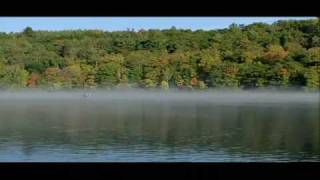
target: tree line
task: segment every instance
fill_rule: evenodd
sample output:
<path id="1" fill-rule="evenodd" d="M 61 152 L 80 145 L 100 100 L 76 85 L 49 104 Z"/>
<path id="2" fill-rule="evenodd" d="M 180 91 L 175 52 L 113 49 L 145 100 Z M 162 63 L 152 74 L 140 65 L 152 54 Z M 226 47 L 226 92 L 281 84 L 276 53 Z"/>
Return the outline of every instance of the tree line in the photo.
<path id="1" fill-rule="evenodd" d="M 159 88 L 163 89 L 176 88 L 182 89 L 231 88 L 253 88 L 274 87 L 285 88 L 296 87 L 306 89 L 319 90 L 320 58 L 320 23 L 319 19 L 304 20 L 278 21 L 272 24 L 258 23 L 247 25 L 232 24 L 228 28 L 215 30 L 193 30 L 172 28 L 163 30 L 152 29 L 136 31 L 132 29 L 112 32 L 97 30 L 43 31 L 35 31 L 28 27 L 21 32 L 15 33 L 0 33 L 0 88 L 4 89 L 11 88 L 39 88 L 62 89 L 84 88 L 88 89 L 101 88 Z"/>

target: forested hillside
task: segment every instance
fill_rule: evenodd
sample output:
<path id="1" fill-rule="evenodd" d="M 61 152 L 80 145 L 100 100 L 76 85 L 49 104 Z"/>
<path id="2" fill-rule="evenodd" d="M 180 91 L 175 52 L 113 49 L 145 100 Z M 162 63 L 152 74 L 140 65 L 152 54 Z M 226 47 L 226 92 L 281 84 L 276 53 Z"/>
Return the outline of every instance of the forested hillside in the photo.
<path id="1" fill-rule="evenodd" d="M 162 88 L 203 89 L 220 87 L 241 88 L 278 87 L 284 88 L 297 87 L 305 89 L 319 89 L 320 59 L 320 23 L 318 19 L 298 21 L 281 21 L 271 24 L 256 23 L 247 26 L 232 24 L 229 28 L 209 31 L 199 30 L 195 31 L 173 28 L 165 30 L 133 30 L 110 32 L 95 30 L 49 31 L 35 31 L 28 27 L 23 32 L 17 33 L 0 33 L 0 88 L 4 89 L 29 88 L 50 88 L 55 89 L 119 87 Z"/>

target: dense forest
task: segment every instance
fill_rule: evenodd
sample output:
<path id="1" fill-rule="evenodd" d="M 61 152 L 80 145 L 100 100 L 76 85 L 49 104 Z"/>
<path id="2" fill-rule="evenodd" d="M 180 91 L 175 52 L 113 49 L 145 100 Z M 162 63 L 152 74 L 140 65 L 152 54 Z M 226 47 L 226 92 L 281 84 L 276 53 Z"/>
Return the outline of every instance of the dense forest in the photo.
<path id="1" fill-rule="evenodd" d="M 260 88 L 265 87 L 292 88 L 298 87 L 304 89 L 319 90 L 320 58 L 320 23 L 319 19 L 297 21 L 279 21 L 272 24 L 256 23 L 244 26 L 235 24 L 230 25 L 229 28 L 214 30 L 198 30 L 178 29 L 174 28 L 163 30 L 137 30 L 129 29 L 125 31 L 117 31 L 111 32 L 95 30 L 45 31 L 35 31 L 29 27 L 18 33 L 0 33 L 0 89 L 35 88 L 66 89 L 79 88 L 156 88 L 167 89 L 171 88 L 188 89 L 225 88 Z"/>

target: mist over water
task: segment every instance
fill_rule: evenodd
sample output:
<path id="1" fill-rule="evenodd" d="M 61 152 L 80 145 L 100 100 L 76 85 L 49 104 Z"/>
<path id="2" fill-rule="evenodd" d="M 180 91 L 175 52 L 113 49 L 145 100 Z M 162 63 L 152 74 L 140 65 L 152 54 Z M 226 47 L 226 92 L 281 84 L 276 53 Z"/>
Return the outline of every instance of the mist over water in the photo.
<path id="1" fill-rule="evenodd" d="M 49 100 L 59 99 L 70 100 L 85 99 L 90 101 L 101 100 L 131 100 L 154 101 L 180 101 L 187 102 L 191 101 L 225 103 L 240 103 L 247 102 L 256 103 L 260 102 L 265 103 L 271 102 L 276 103 L 290 102 L 313 103 L 318 103 L 320 97 L 318 92 L 283 91 L 236 91 L 229 90 L 219 91 L 192 91 L 188 92 L 184 91 L 159 91 L 137 90 L 108 91 L 82 91 L 55 91 L 51 92 L 43 91 L 33 91 L 11 92 L 0 92 L 0 100 L 15 100 Z"/>
<path id="2" fill-rule="evenodd" d="M 0 92 L 0 161 L 49 161 L 76 162 L 80 161 L 145 162 L 155 161 L 160 162 L 174 161 L 181 162 L 227 162 L 234 161 L 239 162 L 256 161 L 261 162 L 278 161 L 320 161 L 320 155 L 319 92 L 281 91 L 240 91 L 236 90 L 202 91 L 187 92 L 183 91 L 147 91 L 141 90 L 127 91 L 79 91 L 62 91 L 52 92 L 40 91 Z"/>

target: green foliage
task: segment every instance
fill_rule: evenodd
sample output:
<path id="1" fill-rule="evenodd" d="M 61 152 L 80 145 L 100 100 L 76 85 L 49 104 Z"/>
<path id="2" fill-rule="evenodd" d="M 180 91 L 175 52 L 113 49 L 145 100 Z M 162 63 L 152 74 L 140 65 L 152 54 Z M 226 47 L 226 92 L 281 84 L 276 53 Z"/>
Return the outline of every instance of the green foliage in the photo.
<path id="1" fill-rule="evenodd" d="M 268 85 L 267 73 L 270 73 L 269 68 L 269 66 L 261 64 L 262 63 L 257 63 L 255 64 L 244 64 L 241 66 L 240 67 L 240 84 L 245 88 L 253 88 L 262 87 Z"/>
<path id="2" fill-rule="evenodd" d="M 121 68 L 120 64 L 118 64 L 114 62 L 108 62 L 110 63 L 102 64 L 99 68 L 98 66 L 96 77 L 97 81 L 101 86 L 105 86 L 116 85 L 120 80 L 120 68 Z"/>
<path id="3" fill-rule="evenodd" d="M 81 68 L 79 64 L 73 64 L 75 65 L 70 65 L 63 69 L 62 71 L 63 81 L 64 87 L 69 88 L 83 88 L 83 82 Z"/>
<path id="4" fill-rule="evenodd" d="M 210 76 L 212 85 L 214 87 L 237 87 L 239 86 L 239 82 L 238 77 L 239 69 L 236 64 L 232 63 L 225 63 L 214 67 L 211 72 Z"/>
<path id="5" fill-rule="evenodd" d="M 269 86 L 286 87 L 301 87 L 319 90 L 320 40 L 320 28 L 318 20 L 304 20 L 302 21 L 279 21 L 273 24 L 256 23 L 246 26 L 234 24 L 225 29 L 208 31 L 200 30 L 195 31 L 172 28 L 165 30 L 150 30 L 105 32 L 96 30 L 57 31 L 35 31 L 28 27 L 22 33 L 0 33 L 0 87 L 18 88 L 40 86 L 55 89 L 70 88 L 124 87 L 160 88 L 164 90 L 176 87 L 180 88 L 201 89 L 216 87 L 241 88 L 253 88 Z"/>
<path id="6" fill-rule="evenodd" d="M 0 66 L 0 86 L 4 87 L 15 88 L 21 88 L 26 87 L 29 74 L 29 73 L 18 65 L 12 65 L 2 68 Z"/>
<path id="7" fill-rule="evenodd" d="M 93 66 L 85 64 L 83 64 L 79 67 L 81 67 L 81 75 L 83 84 L 83 88 L 86 88 L 91 89 L 95 88 L 97 84 L 96 85 L 96 81 L 95 76 L 96 78 L 96 72 Z"/>
<path id="8" fill-rule="evenodd" d="M 161 89 L 166 90 L 170 89 L 169 88 L 169 86 L 168 82 L 164 81 L 161 81 Z"/>
<path id="9" fill-rule="evenodd" d="M 199 89 L 207 89 L 208 88 L 206 84 L 204 83 L 206 82 L 200 81 L 199 82 Z"/>
<path id="10" fill-rule="evenodd" d="M 320 71 L 319 66 L 316 70 L 316 67 L 311 68 L 308 72 L 307 70 L 304 75 L 306 79 L 306 85 L 308 89 L 316 90 L 320 88 Z"/>
<path id="11" fill-rule="evenodd" d="M 315 47 L 308 49 L 307 56 L 305 63 L 305 64 L 313 66 L 318 65 L 316 66 L 320 66 L 320 47 Z"/>
<path id="12" fill-rule="evenodd" d="M 24 35 L 31 37 L 33 35 L 33 31 L 31 27 L 26 27 L 23 32 Z"/>

